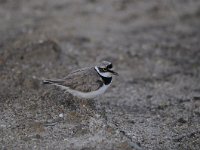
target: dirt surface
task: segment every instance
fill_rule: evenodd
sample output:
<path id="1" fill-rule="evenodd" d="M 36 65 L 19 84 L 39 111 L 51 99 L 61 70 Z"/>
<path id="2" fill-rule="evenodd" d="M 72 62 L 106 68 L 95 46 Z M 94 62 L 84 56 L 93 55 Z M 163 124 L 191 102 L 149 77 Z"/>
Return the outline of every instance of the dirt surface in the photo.
<path id="1" fill-rule="evenodd" d="M 131 149 L 140 150 L 200 150 L 200 0 L 153 0 L 149 1 L 143 0 L 27 0 L 0 0 L 0 133 L 0 149 L 84 149 L 127 150 Z M 116 78 L 108 91 L 103 95 L 93 100 L 82 100 L 73 98 L 68 94 L 57 88 L 40 84 L 43 78 L 61 78 L 74 69 L 94 65 L 102 60 L 112 61 L 120 76 Z"/>

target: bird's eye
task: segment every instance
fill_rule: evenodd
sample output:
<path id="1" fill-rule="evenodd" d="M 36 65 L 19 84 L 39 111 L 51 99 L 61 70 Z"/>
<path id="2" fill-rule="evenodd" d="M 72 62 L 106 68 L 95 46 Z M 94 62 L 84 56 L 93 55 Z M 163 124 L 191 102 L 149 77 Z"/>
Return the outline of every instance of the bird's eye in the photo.
<path id="1" fill-rule="evenodd" d="M 107 71 L 107 69 L 105 68 L 103 68 L 103 71 Z"/>

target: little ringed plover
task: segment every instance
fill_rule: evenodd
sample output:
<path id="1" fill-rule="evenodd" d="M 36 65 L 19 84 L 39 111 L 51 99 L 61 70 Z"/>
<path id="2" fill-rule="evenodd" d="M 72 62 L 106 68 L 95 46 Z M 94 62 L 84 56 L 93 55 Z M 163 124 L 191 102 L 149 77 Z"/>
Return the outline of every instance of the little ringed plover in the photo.
<path id="1" fill-rule="evenodd" d="M 95 97 L 104 93 L 110 85 L 112 81 L 112 77 L 113 75 L 117 75 L 119 74 L 112 70 L 113 66 L 111 62 L 105 61 L 104 61 L 98 65 L 93 67 L 89 67 L 77 70 L 68 74 L 65 78 L 61 79 L 51 80 L 48 79 L 43 81 L 44 84 L 51 84 L 60 87 L 70 93 L 74 96 L 81 98 L 83 98 L 90 99 Z"/>

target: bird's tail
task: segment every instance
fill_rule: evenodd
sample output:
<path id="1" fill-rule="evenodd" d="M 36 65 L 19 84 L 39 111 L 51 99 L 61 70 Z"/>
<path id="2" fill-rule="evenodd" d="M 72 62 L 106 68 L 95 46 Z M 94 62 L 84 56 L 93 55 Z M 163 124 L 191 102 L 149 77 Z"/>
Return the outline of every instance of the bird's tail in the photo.
<path id="1" fill-rule="evenodd" d="M 48 80 L 43 80 L 42 83 L 45 84 L 52 84 L 53 82 L 52 81 L 47 79 Z"/>
<path id="2" fill-rule="evenodd" d="M 47 80 L 43 80 L 43 84 L 60 84 L 64 81 L 60 80 L 53 80 L 45 79 Z"/>

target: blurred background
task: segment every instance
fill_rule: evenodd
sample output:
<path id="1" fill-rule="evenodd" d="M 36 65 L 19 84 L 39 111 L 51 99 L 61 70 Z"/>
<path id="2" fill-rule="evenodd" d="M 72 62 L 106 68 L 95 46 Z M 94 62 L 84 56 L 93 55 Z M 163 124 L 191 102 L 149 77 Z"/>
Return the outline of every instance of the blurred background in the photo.
<path id="1" fill-rule="evenodd" d="M 191 149 L 195 150 L 200 149 L 200 64 L 200 0 L 153 0 L 149 1 L 143 0 L 55 0 L 0 0 L 0 122 L 0 145 L 2 149 L 134 149 Z M 112 61 L 115 68 L 121 75 L 115 79 L 110 89 L 102 96 L 92 101 L 71 101 L 67 95 L 58 89 L 41 85 L 41 78 L 61 78 L 71 71 L 82 67 L 93 66 L 103 60 Z"/>

